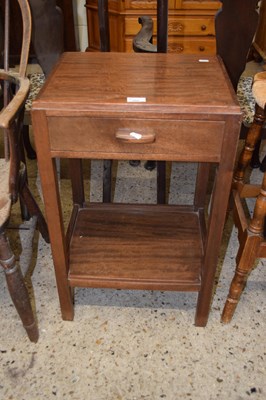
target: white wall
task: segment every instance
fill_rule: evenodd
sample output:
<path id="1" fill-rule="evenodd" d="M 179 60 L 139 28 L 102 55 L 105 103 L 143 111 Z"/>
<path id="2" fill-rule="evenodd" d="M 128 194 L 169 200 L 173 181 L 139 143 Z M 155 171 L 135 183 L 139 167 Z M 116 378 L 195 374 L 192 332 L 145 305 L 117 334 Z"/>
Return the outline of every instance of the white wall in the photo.
<path id="1" fill-rule="evenodd" d="M 77 11 L 77 17 L 75 22 L 78 33 L 79 39 L 80 51 L 85 51 L 88 45 L 87 23 L 86 11 L 85 4 L 85 0 L 73 0 L 73 7 L 75 7 Z"/>

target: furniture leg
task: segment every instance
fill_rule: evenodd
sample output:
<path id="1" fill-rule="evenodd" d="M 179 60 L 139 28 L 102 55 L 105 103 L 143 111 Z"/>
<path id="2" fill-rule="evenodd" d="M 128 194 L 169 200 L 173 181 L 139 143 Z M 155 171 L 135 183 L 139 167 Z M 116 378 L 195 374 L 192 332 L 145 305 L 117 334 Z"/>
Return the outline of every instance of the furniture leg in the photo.
<path id="1" fill-rule="evenodd" d="M 256 144 L 255 145 L 254 149 L 250 163 L 250 166 L 254 169 L 259 168 L 261 167 L 260 158 L 260 152 L 261 140 L 258 140 Z"/>
<path id="2" fill-rule="evenodd" d="M 36 148 L 42 150 L 37 152 L 38 161 L 46 212 L 47 223 L 49 227 L 49 234 L 54 263 L 57 286 L 62 316 L 63 320 L 73 320 L 74 316 L 73 297 L 73 293 L 68 284 L 68 272 L 69 268 L 67 248 L 65 237 L 63 220 L 56 166 L 56 159 L 51 157 L 49 146 L 47 118 L 44 112 L 36 113 L 32 115 L 33 129 L 39 134 L 35 136 Z"/>
<path id="3" fill-rule="evenodd" d="M 47 225 L 42 213 L 31 192 L 26 182 L 24 180 L 21 185 L 20 191 L 19 191 L 21 199 L 26 206 L 28 211 L 31 216 L 37 216 L 38 228 L 42 236 L 47 243 L 49 243 L 49 237 Z M 24 178 L 22 178 L 22 182 Z"/>
<path id="4" fill-rule="evenodd" d="M 83 207 L 84 201 L 85 203 L 84 186 L 83 175 L 82 160 L 80 159 L 69 159 L 69 169 L 70 177 L 72 185 L 72 192 L 73 204 L 79 204 L 80 207 Z"/>
<path id="5" fill-rule="evenodd" d="M 229 149 L 230 149 L 232 153 L 229 161 L 220 160 L 220 163 L 215 178 L 213 189 L 209 219 L 208 232 L 204 245 L 204 254 L 202 262 L 201 284 L 201 288 L 198 295 L 197 307 L 195 319 L 195 325 L 204 327 L 207 323 L 208 317 L 213 291 L 213 287 L 220 246 L 227 209 L 224 205 L 228 203 L 230 192 L 233 172 L 228 171 L 233 171 L 234 157 L 236 152 L 236 148 L 230 137 L 230 132 L 234 132 L 237 128 L 233 121 L 228 123 L 227 130 L 227 134 L 224 140 L 221 153 L 224 158 Z M 197 185 L 203 175 L 204 170 L 207 171 L 207 165 L 203 165 L 197 181 Z"/>
<path id="6" fill-rule="evenodd" d="M 240 191 L 244 184 L 244 177 L 246 169 L 249 164 L 257 142 L 259 141 L 261 134 L 261 129 L 263 124 L 265 120 L 264 110 L 257 105 L 256 105 L 254 121 L 251 127 L 250 127 L 248 135 L 245 142 L 245 146 L 240 156 L 237 167 L 236 171 L 233 178 L 233 187 L 239 191 Z"/>
<path id="7" fill-rule="evenodd" d="M 264 174 L 261 191 L 256 201 L 253 218 L 251 220 L 250 224 L 245 233 L 245 240 L 242 239 L 242 242 L 237 255 L 237 265 L 234 277 L 231 283 L 229 292 L 222 315 L 222 322 L 229 323 L 233 316 L 241 295 L 245 286 L 248 277 L 253 267 L 258 254 L 258 250 L 263 237 L 264 226 L 266 211 L 266 174 Z"/>
<path id="8" fill-rule="evenodd" d="M 29 125 L 23 125 L 22 132 L 23 144 L 26 151 L 27 157 L 28 159 L 32 160 L 36 159 L 36 153 L 31 144 L 29 134 Z"/>
<path id="9" fill-rule="evenodd" d="M 101 51 L 108 52 L 110 51 L 110 43 L 109 28 L 108 7 L 108 0 L 98 0 L 98 17 L 99 21 L 100 39 L 100 45 Z"/>
<path id="10" fill-rule="evenodd" d="M 20 317 L 24 327 L 30 340 L 36 343 L 39 337 L 38 328 L 33 313 L 30 301 L 28 292 L 24 281 L 20 266 L 16 263 L 14 254 L 11 250 L 8 240 L 4 232 L 0 232 L 0 263 L 4 269 L 8 288 L 11 297 L 15 307 Z"/>
<path id="11" fill-rule="evenodd" d="M 109 28 L 108 5 L 108 0 L 98 0 L 98 15 L 100 35 L 100 50 L 103 52 L 110 52 L 110 39 Z M 103 181 L 103 202 L 111 202 L 112 192 L 112 160 L 104 160 Z"/>
<path id="12" fill-rule="evenodd" d="M 209 163 L 199 163 L 198 168 L 195 188 L 194 203 L 195 210 L 199 212 L 200 218 L 202 236 L 203 242 L 203 246 L 205 245 L 207 232 L 205 217 L 205 209 L 207 190 L 209 178 L 210 168 L 211 164 Z"/>
<path id="13" fill-rule="evenodd" d="M 158 53 L 167 53 L 168 31 L 168 0 L 157 0 L 157 35 L 158 39 L 157 48 Z"/>
<path id="14" fill-rule="evenodd" d="M 168 1 L 162 0 L 157 0 L 157 37 L 158 35 L 157 52 L 160 53 L 167 53 L 168 37 Z M 164 204 L 166 200 L 166 163 L 163 161 L 157 161 L 157 200 L 158 204 Z"/>
<path id="15" fill-rule="evenodd" d="M 24 164 L 23 171 L 23 179 L 27 184 L 28 182 L 27 169 L 26 165 L 25 150 L 24 144 L 23 129 L 23 123 L 22 114 L 20 114 L 19 119 L 18 126 L 19 124 L 19 132 L 20 130 L 21 134 L 19 137 L 19 160 Z M 25 204 L 20 196 L 19 198 L 21 214 L 23 220 L 28 221 L 31 217 L 27 208 L 26 204 Z M 22 167 L 20 163 L 17 164 L 20 164 L 19 167 Z"/>
<path id="16" fill-rule="evenodd" d="M 111 202 L 112 192 L 112 160 L 104 160 L 103 175 L 103 202 L 107 203 L 110 202 Z"/>
<path id="17" fill-rule="evenodd" d="M 157 203 L 160 204 L 165 204 L 166 200 L 166 162 L 164 161 L 157 161 Z"/>
<path id="18" fill-rule="evenodd" d="M 194 203 L 195 209 L 204 209 L 207 190 L 209 176 L 210 170 L 210 163 L 199 163 L 198 165 L 198 169 L 196 182 L 194 199 Z"/>

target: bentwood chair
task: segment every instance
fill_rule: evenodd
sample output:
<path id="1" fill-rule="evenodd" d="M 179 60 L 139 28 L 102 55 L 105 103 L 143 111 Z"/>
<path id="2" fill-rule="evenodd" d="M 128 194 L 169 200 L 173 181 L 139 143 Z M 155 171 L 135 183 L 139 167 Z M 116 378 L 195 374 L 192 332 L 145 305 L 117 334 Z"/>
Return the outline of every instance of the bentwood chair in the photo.
<path id="1" fill-rule="evenodd" d="M 25 102 L 29 91 L 29 80 L 25 77 L 28 57 L 30 39 L 31 35 L 31 17 L 29 5 L 27 0 L 18 0 L 21 11 L 23 23 L 23 37 L 19 70 L 18 72 L 13 72 L 9 70 L 8 61 L 8 55 L 9 41 L 8 37 L 9 27 L 9 0 L 6 0 L 5 11 L 5 31 L 4 62 L 4 69 L 0 70 L 0 74 L 3 102 L 3 108 L 0 114 L 0 126 L 4 135 L 5 145 L 5 158 L 0 159 L 0 263 L 4 270 L 8 288 L 12 299 L 15 306 L 30 340 L 34 342 L 38 341 L 38 331 L 29 296 L 20 267 L 13 254 L 6 230 L 12 210 L 12 206 L 19 199 L 25 204 L 31 216 L 36 216 L 38 227 L 42 235 L 47 243 L 49 240 L 46 223 L 42 214 L 27 184 L 25 164 L 22 161 L 21 148 L 20 144 L 22 139 L 21 135 L 23 122 Z"/>
<path id="2" fill-rule="evenodd" d="M 256 103 L 256 111 L 253 123 L 250 128 L 245 143 L 245 145 L 240 155 L 236 170 L 234 175 L 232 187 L 232 195 L 234 216 L 235 224 L 238 229 L 239 248 L 236 259 L 236 269 L 222 315 L 222 322 L 227 323 L 231 321 L 249 275 L 254 267 L 256 259 L 265 258 L 266 254 L 265 220 L 266 214 L 266 171 L 262 177 L 262 185 L 254 185 L 246 183 L 246 174 L 256 143 L 261 139 L 262 127 L 266 119 L 266 72 L 261 72 L 255 75 L 252 92 Z M 254 197 L 256 200 L 252 216 L 246 217 L 246 212 L 245 199 Z"/>

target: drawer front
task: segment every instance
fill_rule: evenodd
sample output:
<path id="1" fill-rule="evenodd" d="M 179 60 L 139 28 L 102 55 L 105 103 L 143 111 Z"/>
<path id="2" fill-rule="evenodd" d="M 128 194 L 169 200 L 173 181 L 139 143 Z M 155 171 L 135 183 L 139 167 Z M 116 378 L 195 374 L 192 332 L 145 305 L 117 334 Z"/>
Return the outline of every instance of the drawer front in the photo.
<path id="1" fill-rule="evenodd" d="M 123 119 L 115 119 L 109 118 L 103 119 L 84 117 L 48 117 L 49 132 L 50 138 L 50 147 L 54 156 L 69 157 L 119 159 L 140 159 L 175 160 L 208 161 L 219 162 L 224 130 L 224 121 L 170 120 L 157 120 L 147 119 L 143 120 Z M 116 138 L 117 133 L 127 131 L 134 134 L 132 137 L 135 143 L 128 143 Z M 151 136 L 151 132 L 155 140 L 144 144 L 136 135 L 142 135 L 143 138 Z"/>
<path id="2" fill-rule="evenodd" d="M 129 10 L 139 10 L 152 9 L 156 10 L 157 8 L 157 0 L 125 0 L 125 8 Z M 168 3 L 169 10 L 170 9 L 174 9 L 175 7 L 175 0 L 169 0 Z"/>
<path id="3" fill-rule="evenodd" d="M 202 10 L 218 10 L 222 5 L 220 1 L 210 0 L 184 0 L 175 0 L 176 4 L 176 8 L 182 9 L 186 9 L 191 10 L 189 9 L 195 10 L 193 9 Z"/>
<path id="4" fill-rule="evenodd" d="M 168 51 L 171 52 L 186 54 L 212 55 L 216 54 L 216 42 L 215 38 L 202 38 L 198 37 L 190 38 L 176 38 L 171 37 L 173 38 L 169 38 L 168 45 Z"/>
<path id="5" fill-rule="evenodd" d="M 211 35 L 214 36 L 215 34 L 214 17 L 210 16 L 206 17 L 188 17 L 190 18 L 182 17 L 171 17 L 170 15 L 168 23 L 168 31 L 169 35 L 184 36 L 198 36 L 207 36 Z M 137 17 L 125 17 L 125 35 L 135 35 L 139 31 L 141 27 L 139 23 Z M 157 29 L 157 25 L 156 18 L 153 18 L 154 22 L 154 32 L 156 35 Z"/>
<path id="6" fill-rule="evenodd" d="M 205 55 L 207 56 L 216 54 L 216 43 L 215 38 L 187 37 L 169 37 L 168 44 L 168 52 L 180 53 L 185 54 L 194 54 Z M 124 42 L 124 50 L 127 52 L 133 52 L 132 43 L 132 38 L 126 38 Z"/>

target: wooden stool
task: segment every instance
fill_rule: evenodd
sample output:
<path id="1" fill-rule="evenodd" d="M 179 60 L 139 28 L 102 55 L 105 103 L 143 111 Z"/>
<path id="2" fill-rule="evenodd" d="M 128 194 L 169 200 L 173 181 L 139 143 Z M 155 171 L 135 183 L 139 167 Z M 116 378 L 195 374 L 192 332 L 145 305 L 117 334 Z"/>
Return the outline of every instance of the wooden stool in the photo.
<path id="1" fill-rule="evenodd" d="M 234 215 L 235 223 L 238 229 L 238 236 L 240 245 L 236 259 L 237 263 L 235 274 L 231 284 L 230 289 L 222 315 L 222 322 L 226 323 L 230 322 L 234 314 L 237 305 L 246 283 L 248 277 L 255 264 L 256 258 L 266 258 L 266 242 L 264 234 L 264 228 L 266 212 L 266 173 L 264 173 L 261 186 L 245 184 L 244 180 L 246 171 L 249 164 L 256 145 L 261 136 L 261 130 L 266 118 L 266 72 L 262 72 L 255 75 L 253 87 L 253 94 L 256 101 L 256 111 L 253 123 L 249 131 L 245 142 L 245 146 L 240 156 L 236 171 L 234 175 L 232 189 L 232 194 L 234 205 Z M 242 200 L 249 197 L 257 197 L 252 218 L 248 221 L 245 216 Z"/>

